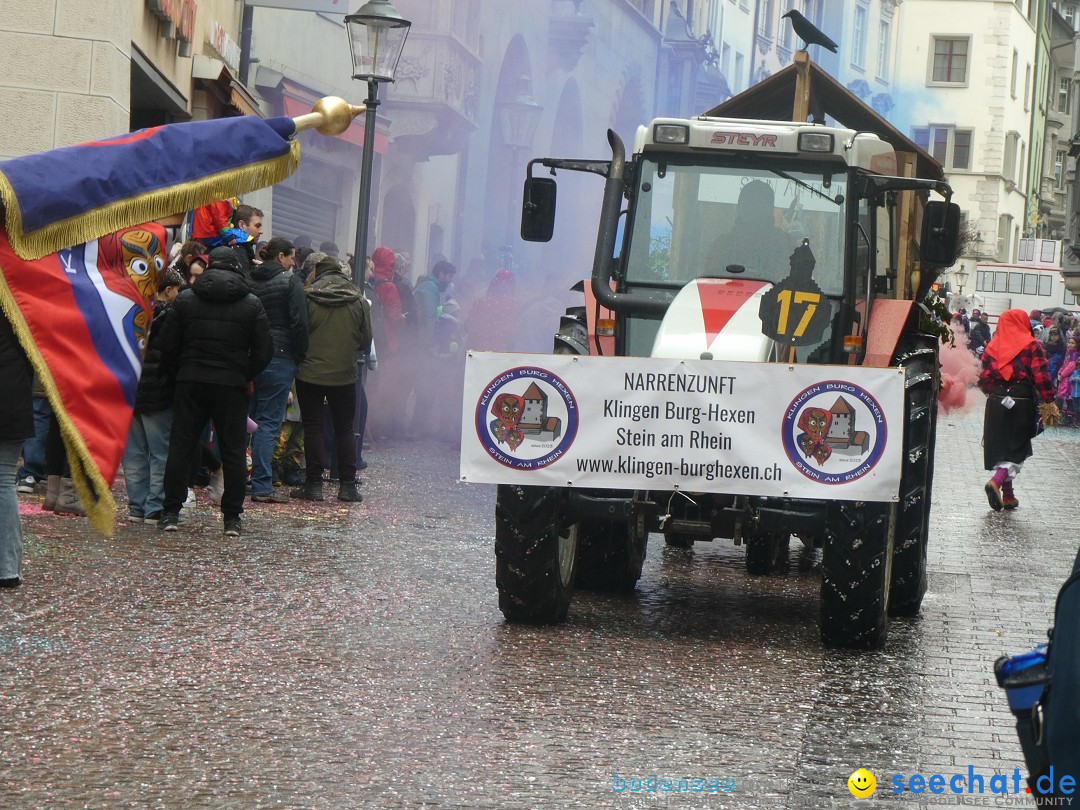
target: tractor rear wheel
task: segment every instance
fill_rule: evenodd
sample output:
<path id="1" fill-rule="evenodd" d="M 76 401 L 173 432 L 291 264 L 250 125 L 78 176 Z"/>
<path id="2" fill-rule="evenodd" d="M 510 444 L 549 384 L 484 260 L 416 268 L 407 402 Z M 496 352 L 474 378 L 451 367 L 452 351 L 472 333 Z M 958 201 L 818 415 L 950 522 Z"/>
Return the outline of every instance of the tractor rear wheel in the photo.
<path id="1" fill-rule="evenodd" d="M 821 637 L 828 646 L 874 648 L 883 645 L 887 634 L 889 597 L 894 540 L 898 508 L 895 503 L 880 503 L 835 501 L 830 504 L 823 549 L 821 596 Z"/>
<path id="2" fill-rule="evenodd" d="M 497 490 L 495 542 L 496 576 L 500 609 L 508 621 L 538 624 L 558 623 L 565 620 L 573 593 L 578 547 L 578 525 L 565 523 L 566 492 L 562 488 L 509 485 L 499 485 Z"/>
<path id="3" fill-rule="evenodd" d="M 747 573 L 756 576 L 772 574 L 786 556 L 789 548 L 790 535 L 778 532 L 757 532 L 744 538 L 745 552 L 745 562 Z"/>
<path id="4" fill-rule="evenodd" d="M 665 544 L 670 547 L 685 549 L 691 549 L 695 541 L 695 535 L 689 533 L 670 530 L 664 532 L 664 536 Z"/>
<path id="5" fill-rule="evenodd" d="M 586 519 L 580 523 L 577 580 L 577 586 L 581 588 L 618 593 L 632 592 L 641 576 L 647 545 L 648 535 L 644 513 L 631 514 L 626 522 Z"/>
<path id="6" fill-rule="evenodd" d="M 904 451 L 890 593 L 889 614 L 896 616 L 918 615 L 927 586 L 927 552 L 937 414 L 937 404 L 940 381 L 937 337 L 929 335 L 914 334 L 903 337 L 893 362 L 906 370 Z"/>

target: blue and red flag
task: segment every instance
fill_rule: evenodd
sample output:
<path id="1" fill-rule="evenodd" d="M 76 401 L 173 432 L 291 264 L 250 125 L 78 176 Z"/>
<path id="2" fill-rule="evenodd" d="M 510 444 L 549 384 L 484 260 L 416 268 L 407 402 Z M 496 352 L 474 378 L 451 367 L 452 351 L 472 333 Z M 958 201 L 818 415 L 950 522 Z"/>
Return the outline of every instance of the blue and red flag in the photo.
<path id="1" fill-rule="evenodd" d="M 299 159 L 299 143 L 291 139 L 296 130 L 292 118 L 262 119 L 246 116 L 166 125 L 98 141 L 0 161 L 0 198 L 4 204 L 7 235 L 16 253 L 24 258 L 38 258 L 61 248 L 81 243 L 129 226 L 188 211 L 198 206 L 277 183 L 293 172 Z"/>
<path id="2" fill-rule="evenodd" d="M 156 292 L 169 249 L 167 228 L 151 222 L 281 181 L 294 170 L 300 156 L 293 119 L 242 117 L 162 126 L 123 136 L 0 162 L 0 195 L 4 209 L 4 228 L 0 230 L 0 306 L 12 325 L 47 392 L 61 428 L 73 479 L 93 525 L 108 535 L 113 529 L 116 507 L 110 490 L 125 447 Z"/>

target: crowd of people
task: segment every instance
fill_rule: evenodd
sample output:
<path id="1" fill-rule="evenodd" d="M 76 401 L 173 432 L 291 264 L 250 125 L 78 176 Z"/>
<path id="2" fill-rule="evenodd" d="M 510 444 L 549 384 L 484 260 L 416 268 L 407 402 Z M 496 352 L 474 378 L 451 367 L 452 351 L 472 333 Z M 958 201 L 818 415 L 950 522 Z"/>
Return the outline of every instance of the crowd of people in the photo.
<path id="1" fill-rule="evenodd" d="M 198 489 L 221 511 L 225 536 L 241 535 L 244 502 L 324 501 L 326 482 L 335 482 L 337 501 L 362 502 L 358 471 L 366 468 L 363 445 L 383 438 L 459 441 L 465 347 L 487 350 L 522 350 L 520 311 L 511 257 L 504 254 L 483 289 L 483 268 L 459 280 L 456 267 L 442 258 L 412 282 L 410 255 L 380 246 L 365 261 L 362 284 L 353 284 L 353 256 L 340 257 L 336 243 L 303 237 L 263 239 L 263 212 L 232 199 L 196 210 L 189 239 L 175 246 L 158 290 L 122 466 L 127 495 L 127 520 L 178 531 L 182 509 L 195 507 Z M 0 466 L 10 471 L 15 488 L 0 488 L 0 512 L 18 523 L 16 493 L 45 493 L 44 508 L 63 514 L 85 514 L 69 472 L 59 425 L 5 318 L 0 321 L 0 368 L 18 391 L 25 376 L 27 398 L 10 397 L 0 436 Z M 0 546 L 0 588 L 20 583 L 22 543 L 15 526 L 0 529 L 13 540 Z"/>
<path id="2" fill-rule="evenodd" d="M 1046 358 L 1048 377 L 1054 393 L 1052 400 L 1060 409 L 1062 426 L 1080 426 L 1080 368 L 1077 361 L 1080 357 L 1080 319 L 1061 310 L 1047 315 L 1037 309 L 1027 313 L 1021 313 L 1027 321 L 1031 336 L 1039 342 Z M 988 312 L 974 309 L 969 317 L 963 308 L 953 315 L 953 329 L 956 334 L 966 334 L 969 348 L 980 358 L 984 358 L 985 350 L 995 333 L 991 329 Z"/>

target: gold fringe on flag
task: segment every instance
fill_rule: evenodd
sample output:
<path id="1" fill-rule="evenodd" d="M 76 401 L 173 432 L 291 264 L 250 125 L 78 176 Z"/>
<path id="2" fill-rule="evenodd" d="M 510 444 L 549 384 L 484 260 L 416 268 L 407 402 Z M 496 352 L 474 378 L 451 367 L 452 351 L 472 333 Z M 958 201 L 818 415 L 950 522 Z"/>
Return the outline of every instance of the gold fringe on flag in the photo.
<path id="1" fill-rule="evenodd" d="M 288 153 L 265 161 L 227 170 L 179 185 L 111 203 L 48 225 L 27 233 L 23 233 L 21 212 L 14 190 L 5 176 L 0 172 L 0 196 L 6 212 L 6 227 L 8 238 L 16 254 L 27 260 L 34 260 L 59 250 L 96 239 L 124 228 L 182 213 L 219 200 L 239 195 L 281 182 L 295 171 L 300 159 L 300 141 L 292 140 Z"/>
<path id="2" fill-rule="evenodd" d="M 39 379 L 44 387 L 60 428 L 70 468 L 72 480 L 92 526 L 105 536 L 112 536 L 115 530 L 116 505 L 109 484 L 105 481 L 93 460 L 86 445 L 65 408 L 55 381 L 48 366 L 36 346 L 27 323 L 7 283 L 4 269 L 0 266 L 0 308 L 12 325 L 22 347 Z"/>

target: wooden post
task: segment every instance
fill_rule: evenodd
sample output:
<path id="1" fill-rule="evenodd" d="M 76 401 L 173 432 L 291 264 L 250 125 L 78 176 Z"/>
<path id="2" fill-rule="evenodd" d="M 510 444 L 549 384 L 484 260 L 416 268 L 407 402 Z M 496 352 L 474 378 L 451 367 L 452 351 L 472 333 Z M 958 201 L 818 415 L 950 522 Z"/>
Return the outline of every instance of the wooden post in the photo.
<path id="1" fill-rule="evenodd" d="M 914 211 L 915 205 L 915 191 L 901 191 L 898 198 L 897 247 L 897 274 L 895 298 L 906 300 L 912 300 L 917 290 L 912 284 L 912 273 L 915 268 L 916 252 L 916 240 L 914 229 L 918 224 Z M 912 153 L 897 152 L 897 175 L 903 177 L 915 177 L 917 156 Z"/>
<path id="2" fill-rule="evenodd" d="M 796 67 L 796 78 L 792 119 L 795 123 L 805 123 L 809 115 L 811 90 L 811 79 L 809 69 L 810 62 L 808 51 L 800 50 L 795 52 L 793 61 Z"/>

